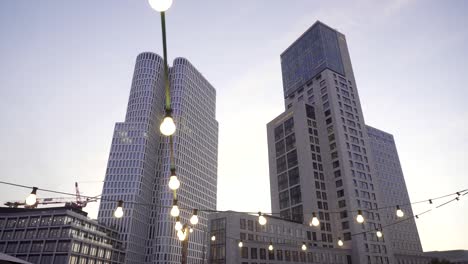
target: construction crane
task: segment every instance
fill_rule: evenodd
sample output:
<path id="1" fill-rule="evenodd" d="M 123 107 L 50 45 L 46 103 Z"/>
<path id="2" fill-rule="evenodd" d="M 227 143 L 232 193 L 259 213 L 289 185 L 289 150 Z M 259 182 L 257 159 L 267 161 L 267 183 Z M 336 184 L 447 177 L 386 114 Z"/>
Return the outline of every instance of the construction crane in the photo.
<path id="1" fill-rule="evenodd" d="M 69 197 L 65 197 L 43 198 L 37 198 L 36 203 L 30 206 L 26 205 L 25 201 L 10 201 L 3 204 L 11 208 L 16 208 L 22 206 L 25 208 L 36 208 L 39 204 L 43 205 L 56 204 L 65 204 L 65 205 L 81 209 L 85 207 L 90 202 L 96 202 L 99 196 L 93 197 L 88 197 L 84 200 L 80 193 L 77 182 L 75 182 L 75 188 L 76 196 L 75 198 Z"/>

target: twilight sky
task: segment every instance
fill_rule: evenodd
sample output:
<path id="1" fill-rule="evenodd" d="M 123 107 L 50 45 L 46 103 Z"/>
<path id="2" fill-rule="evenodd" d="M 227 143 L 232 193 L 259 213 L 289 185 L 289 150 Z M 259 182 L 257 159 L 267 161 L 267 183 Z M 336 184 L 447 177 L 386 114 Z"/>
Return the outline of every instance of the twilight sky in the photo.
<path id="1" fill-rule="evenodd" d="M 468 1 L 404 0 L 369 0 L 335 1 L 302 0 L 288 1 L 275 0 L 203 1 L 175 0 L 167 15 L 169 61 L 179 56 L 188 58 L 217 89 L 217 119 L 220 124 L 218 186 L 218 209 L 245 211 L 270 211 L 266 124 L 284 110 L 279 54 L 318 19 L 346 35 L 366 123 L 394 134 L 411 200 L 421 200 L 468 188 L 468 88 L 468 45 Z M 114 124 L 124 119 L 135 59 L 138 53 L 146 51 L 162 52 L 159 14 L 153 11 L 145 0 L 68 1 L 58 0 L 41 1 L 3 0 L 0 4 L 0 180 L 70 192 L 74 192 L 74 182 L 79 181 L 82 194 L 95 196 L 101 192 Z M 417 223 L 424 250 L 468 249 L 467 198 L 425 215 Z M 28 190 L 0 185 L 0 202 L 24 199 Z M 97 203 L 87 208 L 93 218 L 97 215 Z M 416 213 L 427 209 L 427 204 L 413 207 Z M 40 193 L 41 197 L 54 197 L 50 194 Z"/>

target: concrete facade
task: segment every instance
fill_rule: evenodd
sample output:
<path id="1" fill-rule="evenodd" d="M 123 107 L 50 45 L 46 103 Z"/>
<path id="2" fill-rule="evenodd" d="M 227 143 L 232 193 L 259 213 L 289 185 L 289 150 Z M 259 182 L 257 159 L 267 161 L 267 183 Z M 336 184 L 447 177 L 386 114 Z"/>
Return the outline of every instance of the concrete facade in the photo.
<path id="1" fill-rule="evenodd" d="M 208 263 L 213 264 L 242 264 L 265 263 L 300 263 L 345 264 L 350 263 L 351 253 L 349 249 L 326 248 L 315 245 L 313 238 L 314 229 L 309 226 L 278 218 L 268 217 L 266 226 L 260 226 L 258 223 L 258 216 L 243 213 L 229 212 L 210 214 L 209 237 L 215 236 L 215 240 L 209 240 L 209 250 Z M 270 242 L 273 246 L 273 250 L 269 250 Z M 302 249 L 302 244 L 306 244 L 306 250 Z M 242 247 L 238 247 L 241 240 L 243 244 Z"/>
<path id="2" fill-rule="evenodd" d="M 0 251 L 35 264 L 113 264 L 124 263 L 125 255 L 123 245 L 116 230 L 103 225 L 94 220 L 87 218 L 87 214 L 79 209 L 68 207 L 54 207 L 52 208 L 29 209 L 15 208 L 0 208 Z"/>
<path id="3" fill-rule="evenodd" d="M 164 91 L 163 59 L 154 53 L 144 52 L 137 57 L 125 122 L 116 124 L 104 184 L 98 219 L 106 224 L 118 226 L 127 249 L 126 263 L 179 263 L 181 247 L 173 227 L 174 221 L 166 207 L 171 207 L 173 197 L 168 185 L 170 170 L 168 138 L 160 135 L 159 126 L 164 114 L 165 90 Z M 181 184 L 178 193 L 179 208 L 197 208 L 216 209 L 218 124 L 215 118 L 216 98 L 216 91 L 188 60 L 176 57 L 169 73 L 173 115 L 177 128 L 174 138 L 174 147 L 176 172 Z M 203 256 L 203 235 L 197 230 L 191 237 L 189 261 L 200 261 Z M 124 200 L 124 216 L 118 220 L 113 215 L 118 200 Z M 199 227 L 207 227 L 207 214 L 199 213 Z M 181 210 L 181 220 L 187 224 L 192 212 Z"/>
<path id="4" fill-rule="evenodd" d="M 392 149 L 392 158 L 379 156 L 379 163 L 374 162 L 375 156 L 373 151 L 380 148 L 370 137 L 365 123 L 345 36 L 321 22 L 317 22 L 281 54 L 285 108 L 284 112 L 267 124 L 269 162 L 272 211 L 287 219 L 305 224 L 309 224 L 314 213 L 320 220 L 320 226 L 315 228 L 318 246 L 329 248 L 337 247 L 336 241 L 341 238 L 344 242 L 343 248 L 351 251 L 352 263 L 368 264 L 397 263 L 404 259 L 408 263 L 427 263 L 427 259 L 420 258 L 421 248 L 414 222 L 409 222 L 405 228 L 412 231 L 403 235 L 404 229 L 390 235 L 401 226 L 396 226 L 392 229 L 383 229 L 384 236 L 380 239 L 376 235 L 376 231 L 382 228 L 391 221 L 396 221 L 395 209 L 384 211 L 378 209 L 396 202 L 407 204 L 409 200 L 401 169 L 392 179 L 391 173 L 387 173 L 387 180 L 398 182 L 398 192 L 406 194 L 397 202 L 383 189 L 390 188 L 379 179 L 383 174 L 378 165 L 389 164 L 396 166 L 396 149 Z M 365 220 L 363 224 L 357 223 L 356 218 L 358 210 L 362 211 Z M 407 213 L 411 216 L 411 208 L 403 208 Z M 404 245 L 395 245 L 402 240 L 406 240 Z"/>

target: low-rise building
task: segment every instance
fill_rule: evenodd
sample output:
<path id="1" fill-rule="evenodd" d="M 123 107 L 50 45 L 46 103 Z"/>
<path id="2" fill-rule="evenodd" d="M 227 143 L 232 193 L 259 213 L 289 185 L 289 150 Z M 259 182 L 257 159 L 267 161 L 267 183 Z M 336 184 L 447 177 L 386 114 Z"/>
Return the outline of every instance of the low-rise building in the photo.
<path id="1" fill-rule="evenodd" d="M 33 209 L 15 208 L 0 208 L 0 251 L 15 257 L 26 260 L 32 263 L 49 264 L 113 264 L 124 263 L 124 248 L 116 231 L 97 222 L 87 217 L 87 213 L 72 207 L 71 206 Z"/>
<path id="2" fill-rule="evenodd" d="M 425 256 L 433 259 L 446 260 L 450 261 L 450 263 L 457 264 L 468 264 L 468 250 L 449 250 L 447 251 L 434 251 L 424 252 Z"/>
<path id="3" fill-rule="evenodd" d="M 211 214 L 208 228 L 209 232 L 209 242 L 208 263 L 215 264 L 294 263 L 351 264 L 351 250 L 339 248 L 339 246 L 325 247 L 319 247 L 319 239 L 316 232 L 321 227 L 312 227 L 295 222 L 274 217 L 268 217 L 266 225 L 261 226 L 258 222 L 258 216 L 234 212 L 225 212 L 219 213 Z"/>

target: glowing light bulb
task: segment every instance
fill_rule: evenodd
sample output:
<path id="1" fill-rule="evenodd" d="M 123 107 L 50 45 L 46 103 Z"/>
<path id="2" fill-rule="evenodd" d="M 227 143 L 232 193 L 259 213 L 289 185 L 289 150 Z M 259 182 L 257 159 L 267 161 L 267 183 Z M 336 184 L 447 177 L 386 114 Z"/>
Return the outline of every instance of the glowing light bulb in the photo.
<path id="1" fill-rule="evenodd" d="M 180 221 L 180 218 L 178 217 L 177 216 L 175 226 L 175 230 L 178 231 L 182 230 L 183 227 Z"/>
<path id="2" fill-rule="evenodd" d="M 359 223 L 363 223 L 364 221 L 364 217 L 362 215 L 362 211 L 360 210 L 358 210 L 358 214 L 356 218 L 356 221 Z"/>
<path id="3" fill-rule="evenodd" d="M 313 226 L 319 226 L 320 222 L 318 218 L 317 218 L 315 213 L 313 213 L 312 216 L 312 220 L 310 225 Z"/>
<path id="4" fill-rule="evenodd" d="M 171 0 L 149 0 L 149 3 L 151 7 L 155 10 L 159 12 L 164 12 L 168 10 L 171 6 L 173 1 Z"/>
<path id="5" fill-rule="evenodd" d="M 37 187 L 33 187 L 33 188 L 32 192 L 28 195 L 25 201 L 26 205 L 32 206 L 32 205 L 36 204 L 37 200 L 37 196 L 36 193 L 38 189 Z"/>
<path id="6" fill-rule="evenodd" d="M 402 217 L 404 216 L 404 212 L 400 209 L 399 205 L 397 205 L 397 209 L 396 213 L 397 217 L 401 218 Z"/>
<path id="7" fill-rule="evenodd" d="M 379 229 L 376 233 L 376 235 L 379 239 L 380 238 L 384 235 L 383 234 Z"/>
<path id="8" fill-rule="evenodd" d="M 180 211 L 177 204 L 177 200 L 175 199 L 174 198 L 173 205 L 173 206 L 170 212 L 171 216 L 176 217 L 178 217 L 180 213 Z"/>
<path id="9" fill-rule="evenodd" d="M 191 233 L 193 233 L 193 228 L 190 228 L 189 231 Z"/>
<path id="10" fill-rule="evenodd" d="M 337 246 L 341 246 L 340 247 L 344 245 L 343 240 L 342 242 L 341 238 L 339 238 L 337 244 L 339 245 Z"/>
<path id="11" fill-rule="evenodd" d="M 269 251 L 273 251 L 274 248 L 271 242 L 270 245 L 269 244 L 268 249 Z"/>
<path id="12" fill-rule="evenodd" d="M 241 240 L 238 244 L 239 248 L 242 248 L 243 247 L 243 243 Z"/>
<path id="13" fill-rule="evenodd" d="M 305 243 L 304 242 L 301 248 L 304 252 L 305 251 L 307 250 L 307 247 Z"/>
<path id="14" fill-rule="evenodd" d="M 163 121 L 160 126 L 160 130 L 162 134 L 166 136 L 170 136 L 174 134 L 176 130 L 176 127 L 174 121 L 172 117 L 169 113 L 167 113 L 163 120 Z"/>
<path id="15" fill-rule="evenodd" d="M 168 184 L 170 189 L 173 190 L 177 190 L 180 186 L 180 182 L 177 177 L 175 171 L 175 169 L 171 169 L 171 175 L 169 179 L 169 184 Z"/>
<path id="16" fill-rule="evenodd" d="M 217 238 L 213 235 L 211 238 L 211 241 L 215 241 L 216 239 Z"/>
<path id="17" fill-rule="evenodd" d="M 198 216 L 197 215 L 197 211 L 199 210 L 195 209 L 194 210 L 192 217 L 190 218 L 190 222 L 193 226 L 194 225 L 198 224 L 199 220 Z"/>
<path id="18" fill-rule="evenodd" d="M 124 201 L 120 200 L 118 201 L 118 205 L 114 212 L 114 217 L 119 218 L 121 218 L 123 215 L 123 202 Z"/>
<path id="19" fill-rule="evenodd" d="M 181 230 L 179 230 L 177 234 L 178 237 L 180 241 L 184 241 L 186 239 L 186 235 L 185 232 L 184 232 Z"/>
<path id="20" fill-rule="evenodd" d="M 263 216 L 261 212 L 257 213 L 259 214 L 259 218 L 258 220 L 260 225 L 265 225 L 267 223 L 267 219 Z"/>

